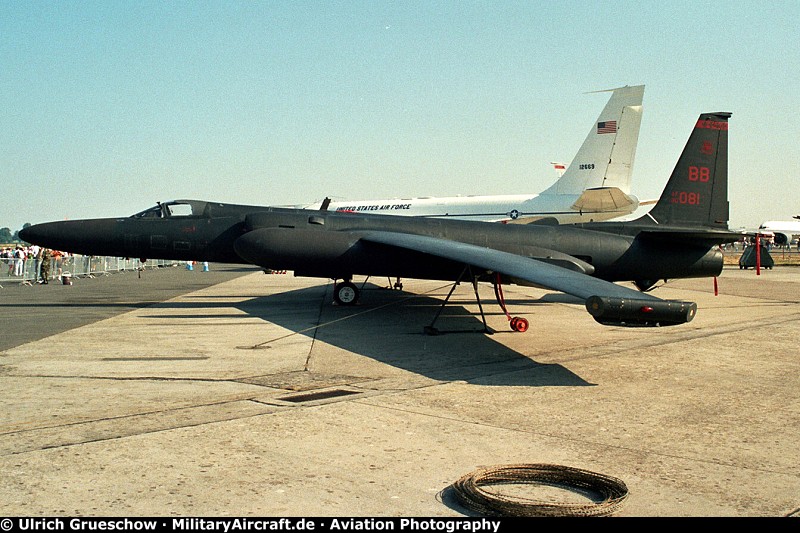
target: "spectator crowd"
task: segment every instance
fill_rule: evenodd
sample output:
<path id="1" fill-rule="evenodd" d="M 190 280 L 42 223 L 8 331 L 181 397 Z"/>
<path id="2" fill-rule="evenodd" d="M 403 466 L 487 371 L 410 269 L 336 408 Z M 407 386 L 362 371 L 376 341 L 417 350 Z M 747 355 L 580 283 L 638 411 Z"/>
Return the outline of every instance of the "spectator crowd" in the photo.
<path id="1" fill-rule="evenodd" d="M 63 269 L 63 264 L 70 254 L 35 245 L 25 246 L 17 245 L 13 247 L 4 247 L 0 253 L 0 267 L 8 278 L 21 277 L 25 275 L 32 261 L 34 265 L 33 273 L 36 281 L 40 283 L 46 283 L 54 279 L 60 279 Z"/>

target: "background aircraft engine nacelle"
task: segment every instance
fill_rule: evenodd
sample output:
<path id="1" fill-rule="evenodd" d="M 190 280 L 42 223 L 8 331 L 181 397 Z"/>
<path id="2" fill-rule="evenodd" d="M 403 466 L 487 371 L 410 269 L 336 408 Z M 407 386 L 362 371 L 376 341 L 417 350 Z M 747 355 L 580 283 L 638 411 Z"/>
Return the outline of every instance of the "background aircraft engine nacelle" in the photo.
<path id="1" fill-rule="evenodd" d="M 635 326 L 662 326 L 682 324 L 691 321 L 696 314 L 697 306 L 694 302 L 686 302 L 671 300 L 626 299 L 622 298 L 593 296 L 586 300 L 586 308 L 596 321 L 604 325 Z"/>
<path id="2" fill-rule="evenodd" d="M 317 265 L 322 265 L 334 270 L 337 263 L 347 263 L 349 252 L 358 244 L 359 235 L 346 232 L 312 230 L 292 228 L 263 228 L 248 232 L 234 241 L 234 248 L 237 254 L 248 262 L 269 268 L 289 270 L 309 269 Z"/>

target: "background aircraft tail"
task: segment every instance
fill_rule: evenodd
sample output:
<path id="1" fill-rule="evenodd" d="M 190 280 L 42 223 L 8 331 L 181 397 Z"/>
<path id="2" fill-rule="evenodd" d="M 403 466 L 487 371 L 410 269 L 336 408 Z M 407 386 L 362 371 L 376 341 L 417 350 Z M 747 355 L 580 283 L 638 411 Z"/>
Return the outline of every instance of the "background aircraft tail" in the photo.
<path id="1" fill-rule="evenodd" d="M 703 113 L 701 114 L 665 188 L 655 206 L 638 221 L 650 225 L 669 226 L 696 229 L 708 229 L 727 230 L 729 214 L 728 189 L 728 120 L 732 113 Z"/>
<path id="2" fill-rule="evenodd" d="M 613 88 L 610 99 L 594 124 L 577 154 L 562 176 L 541 194 L 565 194 L 580 195 L 586 189 L 609 187 L 616 187 L 626 194 L 630 193 L 631 176 L 638 139 L 641 120 L 644 85 Z"/>

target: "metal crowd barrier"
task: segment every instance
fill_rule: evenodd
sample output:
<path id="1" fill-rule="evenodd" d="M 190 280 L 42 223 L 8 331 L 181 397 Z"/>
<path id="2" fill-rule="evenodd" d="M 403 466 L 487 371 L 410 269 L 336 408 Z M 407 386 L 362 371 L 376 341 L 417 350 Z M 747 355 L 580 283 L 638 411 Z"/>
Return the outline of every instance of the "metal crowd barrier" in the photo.
<path id="1" fill-rule="evenodd" d="M 186 262 L 170 260 L 148 260 L 144 263 L 137 259 L 133 259 L 99 256 L 72 255 L 67 257 L 51 258 L 49 280 L 60 280 L 64 277 L 86 277 L 102 275 L 123 271 L 134 271 L 144 269 L 178 265 Z M 33 258 L 20 259 L 16 258 L 0 258 L 0 284 L 15 282 L 26 284 L 36 283 L 40 278 L 40 260 Z"/>

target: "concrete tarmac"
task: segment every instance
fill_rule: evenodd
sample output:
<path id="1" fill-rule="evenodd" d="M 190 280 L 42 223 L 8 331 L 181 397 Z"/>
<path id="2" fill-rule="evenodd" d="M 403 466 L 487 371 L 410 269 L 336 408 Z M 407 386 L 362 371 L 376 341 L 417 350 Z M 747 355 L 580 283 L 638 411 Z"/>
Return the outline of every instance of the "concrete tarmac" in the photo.
<path id="1" fill-rule="evenodd" d="M 13 516 L 476 516 L 458 504 L 449 486 L 460 477 L 484 466 L 536 463 L 573 466 L 624 480 L 630 493 L 618 516 L 696 516 L 773 517 L 798 515 L 800 506 L 800 358 L 800 268 L 780 267 L 761 273 L 726 268 L 715 297 L 711 279 L 675 281 L 655 290 L 660 297 L 697 301 L 698 315 L 690 324 L 663 328 L 622 328 L 597 325 L 578 300 L 551 291 L 515 286 L 505 287 L 505 298 L 513 315 L 526 317 L 532 326 L 527 333 L 512 333 L 488 286 L 480 288 L 492 335 L 484 335 L 470 285 L 460 286 L 437 326 L 446 333 L 429 337 L 422 333 L 450 288 L 443 282 L 404 280 L 405 291 L 383 289 L 389 280 L 370 280 L 357 307 L 332 306 L 329 281 L 222 268 L 212 265 L 212 274 L 165 268 L 144 273 L 142 277 L 77 280 L 73 286 L 22 287 L 0 290 L 0 403 L 0 515 Z M 536 487 L 517 487 L 529 497 L 540 499 Z M 23 339 L 14 332 L 22 323 L 29 331 Z"/>
<path id="2" fill-rule="evenodd" d="M 101 274 L 94 277 L 71 277 L 72 285 L 65 285 L 59 280 L 50 280 L 48 284 L 25 285 L 19 282 L 6 282 L 0 289 L 0 320 L 4 325 L 0 330 L 0 350 L 6 349 L 131 310 L 149 306 L 159 302 L 246 274 L 261 271 L 256 267 L 233 265 L 216 265 L 205 273 L 199 265 L 189 273 L 184 265 L 167 267 L 149 268 L 142 271 L 132 270 Z"/>

